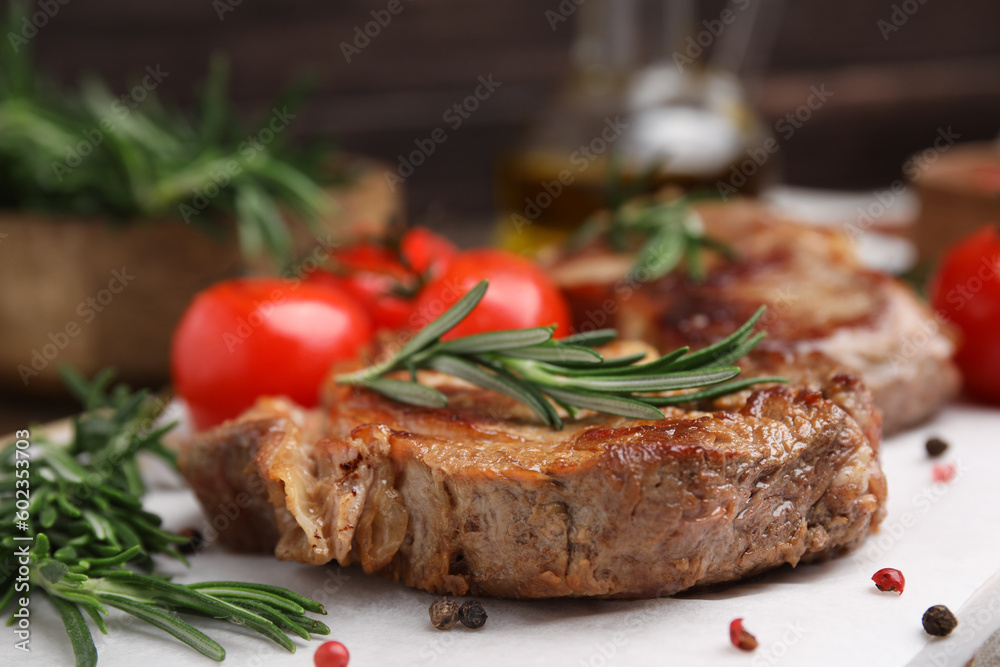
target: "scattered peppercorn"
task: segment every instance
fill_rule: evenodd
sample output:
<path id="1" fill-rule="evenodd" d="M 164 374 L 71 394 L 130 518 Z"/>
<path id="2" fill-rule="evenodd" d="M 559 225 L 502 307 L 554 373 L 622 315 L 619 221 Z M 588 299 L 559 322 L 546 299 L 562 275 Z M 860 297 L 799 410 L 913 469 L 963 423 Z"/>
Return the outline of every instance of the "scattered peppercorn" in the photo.
<path id="1" fill-rule="evenodd" d="M 459 619 L 459 607 L 451 598 L 443 597 L 433 602 L 429 609 L 429 613 L 431 622 L 434 627 L 440 630 L 448 630 L 452 628 Z"/>
<path id="2" fill-rule="evenodd" d="M 872 576 L 872 580 L 880 591 L 889 591 L 896 592 L 901 595 L 904 589 L 905 581 L 903 575 L 898 569 L 890 568 L 883 568 L 878 571 Z"/>
<path id="3" fill-rule="evenodd" d="M 925 446 L 927 453 L 930 458 L 936 458 L 942 455 L 947 450 L 949 446 L 947 442 L 938 437 L 932 437 L 926 441 Z"/>
<path id="4" fill-rule="evenodd" d="M 483 607 L 480 602 L 473 600 L 465 602 L 459 610 L 458 616 L 463 625 L 471 629 L 477 629 L 481 627 L 486 623 L 487 615 Z"/>
<path id="5" fill-rule="evenodd" d="M 946 464 L 942 463 L 938 463 L 933 466 L 932 472 L 932 476 L 935 482 L 944 483 L 950 482 L 955 477 L 956 467 L 954 463 L 950 463 Z"/>
<path id="6" fill-rule="evenodd" d="M 745 630 L 742 623 L 743 618 L 737 618 L 730 623 L 730 639 L 733 645 L 744 651 L 752 651 L 757 648 L 758 643 L 754 635 Z"/>
<path id="7" fill-rule="evenodd" d="M 193 554 L 199 550 L 204 543 L 204 539 L 201 533 L 197 529 L 191 528 L 185 528 L 178 533 L 180 535 L 188 538 L 188 542 L 179 545 L 178 550 L 184 554 Z"/>
<path id="8" fill-rule="evenodd" d="M 958 626 L 958 621 L 954 614 L 944 605 L 936 605 L 929 608 L 924 614 L 922 618 L 922 623 L 924 628 L 927 633 L 934 636 L 943 637 L 948 635 Z"/>

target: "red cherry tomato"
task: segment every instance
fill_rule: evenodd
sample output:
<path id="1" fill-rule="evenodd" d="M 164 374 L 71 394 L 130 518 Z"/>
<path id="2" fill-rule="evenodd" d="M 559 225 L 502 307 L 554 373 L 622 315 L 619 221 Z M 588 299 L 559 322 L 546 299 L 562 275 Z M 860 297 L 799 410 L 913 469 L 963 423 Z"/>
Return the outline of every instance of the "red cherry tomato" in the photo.
<path id="1" fill-rule="evenodd" d="M 200 292 L 185 312 L 174 334 L 171 357 L 173 379 L 178 393 L 188 403 L 196 428 L 203 429 L 236 416 L 262 395 L 284 395 L 307 407 L 316 405 L 318 389 L 333 362 L 356 358 L 373 337 L 369 316 L 348 294 L 331 286 L 324 287 L 269 278 L 225 281 Z"/>
<path id="2" fill-rule="evenodd" d="M 557 334 L 568 335 L 570 325 L 569 311 L 564 297 L 545 272 L 525 258 L 505 251 L 489 249 L 460 252 L 445 272 L 422 290 L 410 323 L 415 328 L 420 328 L 436 318 L 481 280 L 489 280 L 489 287 L 483 299 L 469 315 L 445 336 L 446 340 L 483 332 L 557 324 Z"/>
<path id="3" fill-rule="evenodd" d="M 368 313 L 376 329 L 398 329 L 406 326 L 415 304 L 414 299 L 401 296 L 394 292 L 402 285 L 397 279 L 388 274 L 364 271 L 344 276 L 340 276 L 324 270 L 318 270 L 308 274 L 305 278 L 305 282 L 319 286 L 328 287 L 349 293 Z"/>
<path id="4" fill-rule="evenodd" d="M 347 667 L 349 660 L 349 653 L 346 647 L 342 643 L 335 641 L 327 641 L 318 647 L 314 655 L 314 661 L 315 667 Z"/>
<path id="5" fill-rule="evenodd" d="M 422 283 L 442 273 L 457 253 L 455 246 L 449 241 L 425 228 L 415 227 L 407 231 L 400 240 L 397 248 L 388 243 L 380 243 L 368 241 L 335 250 L 331 256 L 341 281 L 340 286 L 354 296 L 368 311 L 377 329 L 399 329 L 407 326 L 415 305 L 414 294 Z M 306 280 L 327 284 L 332 282 L 316 271 Z"/>
<path id="6" fill-rule="evenodd" d="M 415 227 L 408 230 L 401 240 L 400 251 L 412 271 L 419 275 L 429 279 L 435 277 L 444 272 L 458 253 L 457 248 L 447 239 L 423 227 Z"/>
<path id="7" fill-rule="evenodd" d="M 969 235 L 948 251 L 931 283 L 931 299 L 934 307 L 961 330 L 962 340 L 955 359 L 963 373 L 965 389 L 972 395 L 1000 404 L 1000 304 L 1000 231 L 996 225 L 988 225 Z"/>
<path id="8" fill-rule="evenodd" d="M 408 276 L 408 272 L 400 260 L 400 256 L 393 248 L 386 244 L 370 241 L 364 241 L 356 244 L 333 250 L 330 254 L 338 270 L 344 275 L 352 275 L 358 273 L 368 272 L 384 274 L 404 281 Z"/>

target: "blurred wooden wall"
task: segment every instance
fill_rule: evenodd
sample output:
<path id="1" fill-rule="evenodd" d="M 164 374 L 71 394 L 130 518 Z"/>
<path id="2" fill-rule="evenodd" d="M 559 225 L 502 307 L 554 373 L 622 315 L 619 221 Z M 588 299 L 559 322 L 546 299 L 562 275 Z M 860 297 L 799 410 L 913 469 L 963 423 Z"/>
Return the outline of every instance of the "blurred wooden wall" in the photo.
<path id="1" fill-rule="evenodd" d="M 487 221 L 491 205 L 491 175 L 496 155 L 512 142 L 531 115 L 539 109 L 569 66 L 573 21 L 551 28 L 543 12 L 557 7 L 560 0 L 399 0 L 403 9 L 348 65 L 339 45 L 389 1 L 251 0 L 73 0 L 61 8 L 34 40 L 43 68 L 70 82 L 86 71 L 97 71 L 123 90 L 129 77 L 156 63 L 169 74 L 161 90 L 183 104 L 191 104 L 191 88 L 203 75 L 209 54 L 222 50 L 232 55 L 233 91 L 241 109 L 253 115 L 298 72 L 312 69 L 320 78 L 320 92 L 291 127 L 303 138 L 320 131 L 332 132 L 343 147 L 391 160 L 440 124 L 443 111 L 473 91 L 478 76 L 490 74 L 503 85 L 411 178 L 408 186 L 413 217 L 460 216 Z M 803 102 L 811 84 L 826 84 L 836 95 L 783 149 L 785 180 L 801 185 L 873 189 L 897 177 L 904 157 L 931 142 L 938 127 L 951 125 L 965 140 L 995 137 L 1000 113 L 1000 7 L 996 0 L 907 0 L 914 14 L 885 40 L 877 21 L 890 19 L 901 0 L 786 1 L 767 73 L 757 93 L 760 110 L 772 122 Z M 726 3 L 714 0 L 700 4 L 704 20 L 716 19 Z"/>

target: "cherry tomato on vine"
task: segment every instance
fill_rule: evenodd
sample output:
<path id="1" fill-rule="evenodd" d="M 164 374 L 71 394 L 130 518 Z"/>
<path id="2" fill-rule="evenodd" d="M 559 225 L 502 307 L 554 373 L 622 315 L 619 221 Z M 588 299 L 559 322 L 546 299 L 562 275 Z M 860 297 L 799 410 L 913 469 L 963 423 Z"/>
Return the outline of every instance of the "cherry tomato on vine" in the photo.
<path id="1" fill-rule="evenodd" d="M 305 407 L 316 405 L 319 387 L 333 362 L 355 359 L 373 338 L 370 318 L 361 306 L 347 293 L 334 287 L 291 282 L 275 278 L 253 278 L 224 281 L 198 293 L 183 315 L 173 337 L 171 355 L 172 375 L 177 392 L 188 404 L 196 428 L 204 429 L 236 416 L 262 395 L 287 396 Z"/>
<path id="2" fill-rule="evenodd" d="M 444 336 L 445 340 L 483 332 L 557 324 L 557 335 L 568 335 L 571 324 L 568 307 L 562 294 L 545 272 L 527 259 L 505 251 L 492 249 L 480 249 L 463 252 L 456 256 L 447 270 L 424 287 L 417 301 L 417 306 L 409 324 L 414 328 L 421 328 L 441 314 L 481 280 L 489 280 L 489 287 L 482 300 L 472 312 L 450 332 Z"/>
<path id="3" fill-rule="evenodd" d="M 330 254 L 336 273 L 334 277 L 341 280 L 340 286 L 354 296 L 368 310 L 376 329 L 399 329 L 407 326 L 415 305 L 415 297 L 421 285 L 439 275 L 446 269 L 458 251 L 451 242 L 423 227 L 408 229 L 397 242 L 385 241 L 366 241 L 335 250 Z M 308 276 L 307 281 L 330 285 L 331 280 L 320 271 Z"/>
<path id="4" fill-rule="evenodd" d="M 973 396 L 1000 404 L 1000 228 L 996 225 L 987 225 L 961 240 L 946 253 L 931 283 L 931 300 L 934 308 L 960 329 L 962 337 L 955 360 L 962 371 L 965 389 Z"/>
<path id="5" fill-rule="evenodd" d="M 343 276 L 321 269 L 312 272 L 305 276 L 305 282 L 321 287 L 328 287 L 348 293 L 367 311 L 375 329 L 398 329 L 406 326 L 415 304 L 414 298 L 397 295 L 396 291 L 401 284 L 396 278 L 387 274 L 367 271 Z"/>
<path id="6" fill-rule="evenodd" d="M 423 227 L 415 227 L 408 230 L 404 235 L 400 244 L 400 252 L 411 270 L 426 279 L 431 279 L 442 273 L 451 263 L 459 251 L 451 241 Z"/>

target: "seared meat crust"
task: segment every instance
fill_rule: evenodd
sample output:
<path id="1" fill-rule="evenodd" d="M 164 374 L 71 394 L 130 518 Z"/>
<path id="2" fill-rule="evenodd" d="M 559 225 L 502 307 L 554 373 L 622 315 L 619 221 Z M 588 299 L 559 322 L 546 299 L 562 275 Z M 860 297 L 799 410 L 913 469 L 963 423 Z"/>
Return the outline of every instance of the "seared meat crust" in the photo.
<path id="1" fill-rule="evenodd" d="M 741 202 L 698 207 L 708 233 L 730 244 L 740 255 L 733 263 L 709 256 L 708 277 L 698 283 L 677 272 L 647 284 L 626 278 L 635 257 L 596 245 L 556 259 L 550 270 L 569 296 L 577 327 L 615 326 L 628 338 L 644 340 L 665 351 L 685 344 L 697 348 L 724 338 L 764 304 L 770 309 L 760 326 L 769 333 L 760 349 L 800 354 L 819 351 L 861 374 L 884 413 L 886 433 L 893 433 L 927 418 L 958 391 L 960 377 L 951 359 L 955 349 L 953 335 L 907 287 L 888 275 L 860 267 L 848 237 L 838 232 L 777 219 L 758 205 Z"/>
<path id="2" fill-rule="evenodd" d="M 593 413 L 568 422 L 564 431 L 550 430 L 509 399 L 433 373 L 422 377 L 451 397 L 448 409 L 428 409 L 400 404 L 365 390 L 330 385 L 325 394 L 329 409 L 324 427 L 317 428 L 314 417 L 281 400 L 265 400 L 244 416 L 196 438 L 182 453 L 181 465 L 209 517 L 241 492 L 254 494 L 240 521 L 221 533 L 222 541 L 237 549 L 275 549 L 278 557 L 313 564 L 359 562 L 364 569 L 430 592 L 525 598 L 573 596 L 636 598 L 669 595 L 690 587 L 739 579 L 777 566 L 828 558 L 856 546 L 882 520 L 886 490 L 877 456 L 880 420 L 862 383 L 817 356 L 809 368 L 790 367 L 784 354 L 763 354 L 748 363 L 747 372 L 792 374 L 796 384 L 749 391 L 692 410 L 668 409 L 664 421 L 639 421 Z"/>

